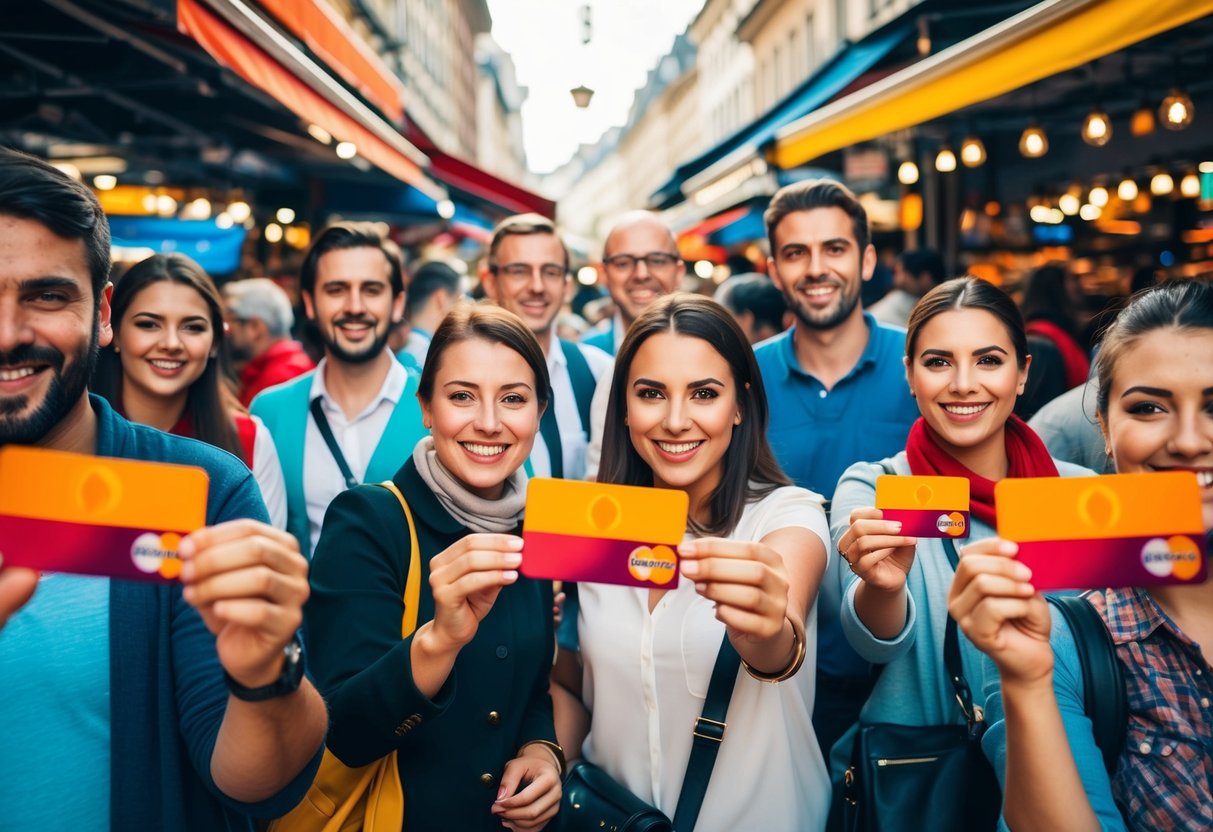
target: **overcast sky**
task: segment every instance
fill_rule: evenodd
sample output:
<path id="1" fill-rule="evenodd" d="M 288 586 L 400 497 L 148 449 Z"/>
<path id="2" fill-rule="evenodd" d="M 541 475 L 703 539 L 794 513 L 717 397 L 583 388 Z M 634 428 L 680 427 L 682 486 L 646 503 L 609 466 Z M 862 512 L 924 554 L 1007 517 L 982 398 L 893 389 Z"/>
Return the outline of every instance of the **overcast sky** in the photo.
<path id="1" fill-rule="evenodd" d="M 530 90 L 522 111 L 525 146 L 530 169 L 545 174 L 569 159 L 580 143 L 593 143 L 609 127 L 625 123 L 635 90 L 644 83 L 647 72 L 668 52 L 676 35 L 683 32 L 704 0 L 590 0 L 593 36 L 589 45 L 582 44 L 580 19 L 585 0 L 487 0 L 493 19 L 492 37 L 513 57 L 519 83 Z M 575 109 L 568 90 L 582 84 L 596 91 L 589 109 Z"/>

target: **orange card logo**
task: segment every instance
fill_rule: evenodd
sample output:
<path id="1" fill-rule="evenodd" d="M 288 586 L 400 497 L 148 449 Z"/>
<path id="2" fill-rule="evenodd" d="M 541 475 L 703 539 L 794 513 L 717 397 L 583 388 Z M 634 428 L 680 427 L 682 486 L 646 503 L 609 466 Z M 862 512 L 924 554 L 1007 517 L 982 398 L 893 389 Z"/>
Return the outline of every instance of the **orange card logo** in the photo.
<path id="1" fill-rule="evenodd" d="M 939 531 L 953 537 L 964 536 L 967 527 L 965 516 L 959 512 L 953 512 L 939 516 L 935 524 Z"/>
<path id="2" fill-rule="evenodd" d="M 1167 538 L 1153 538 L 1147 541 L 1141 552 L 1142 564 L 1146 571 L 1158 578 L 1174 577 L 1182 581 L 1189 581 L 1196 577 L 1200 570 L 1201 558 L 1199 549 L 1195 541 L 1185 536 L 1177 535 Z"/>
<path id="3" fill-rule="evenodd" d="M 674 577 L 677 566 L 677 562 L 674 551 L 670 547 L 663 545 L 658 545 L 651 548 L 647 546 L 636 547 L 628 556 L 628 569 L 630 574 L 639 581 L 646 581 L 661 585 L 668 584 Z"/>

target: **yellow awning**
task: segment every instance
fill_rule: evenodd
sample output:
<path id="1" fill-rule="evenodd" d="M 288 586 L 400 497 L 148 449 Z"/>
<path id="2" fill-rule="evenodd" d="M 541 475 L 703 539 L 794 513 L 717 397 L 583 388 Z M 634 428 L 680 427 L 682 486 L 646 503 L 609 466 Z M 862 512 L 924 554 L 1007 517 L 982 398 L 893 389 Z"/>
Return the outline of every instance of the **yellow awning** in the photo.
<path id="1" fill-rule="evenodd" d="M 1046 0 L 992 28 L 810 114 L 780 130 L 768 160 L 784 169 L 797 167 L 834 150 L 923 123 L 1084 64 L 1145 39 L 1213 13 L 1213 0 Z"/>

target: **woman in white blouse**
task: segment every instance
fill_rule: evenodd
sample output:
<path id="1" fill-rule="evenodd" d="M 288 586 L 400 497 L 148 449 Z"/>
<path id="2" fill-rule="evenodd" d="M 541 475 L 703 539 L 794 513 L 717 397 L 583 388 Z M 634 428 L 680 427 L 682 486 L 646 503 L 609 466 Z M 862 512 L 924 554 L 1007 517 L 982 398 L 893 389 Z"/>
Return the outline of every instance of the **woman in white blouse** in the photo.
<path id="1" fill-rule="evenodd" d="M 692 745 L 692 724 L 702 710 L 709 680 L 725 634 L 742 659 L 728 712 L 727 727 L 696 825 L 697 832 L 743 828 L 795 832 L 823 829 L 828 810 L 829 782 L 812 727 L 816 633 L 814 604 L 826 562 L 827 526 L 819 495 L 791 485 L 775 461 L 766 440 L 767 401 L 750 345 L 727 311 L 701 296 L 674 294 L 656 302 L 632 325 L 619 351 L 610 392 L 599 481 L 679 489 L 689 494 L 690 516 L 676 588 L 665 590 L 586 584 L 579 585 L 580 674 L 556 673 L 556 679 L 581 679 L 580 693 L 554 685 L 558 729 L 570 759 L 583 755 L 639 797 L 673 817 Z"/>

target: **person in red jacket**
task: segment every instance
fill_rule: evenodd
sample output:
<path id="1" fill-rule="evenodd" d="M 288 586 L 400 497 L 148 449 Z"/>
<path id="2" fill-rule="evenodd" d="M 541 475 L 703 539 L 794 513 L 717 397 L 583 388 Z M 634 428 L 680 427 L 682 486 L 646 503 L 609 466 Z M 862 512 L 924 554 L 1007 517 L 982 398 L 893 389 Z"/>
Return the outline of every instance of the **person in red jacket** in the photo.
<path id="1" fill-rule="evenodd" d="M 1089 357 L 1086 350 L 1076 338 L 1077 330 L 1076 314 L 1080 296 L 1076 278 L 1061 264 L 1053 263 L 1037 269 L 1031 276 L 1022 303 L 1022 313 L 1027 324 L 1026 329 L 1029 336 L 1040 336 L 1052 341 L 1060 353 L 1064 367 L 1066 388 L 1071 389 L 1086 383 L 1090 368 Z"/>
<path id="2" fill-rule="evenodd" d="M 223 288 L 227 309 L 228 339 L 233 359 L 238 364 L 242 363 L 238 396 L 241 403 L 247 407 L 256 394 L 269 387 L 287 381 L 313 369 L 315 365 L 299 343 L 289 337 L 294 320 L 291 304 L 285 292 L 269 278 L 253 278 L 229 283 Z"/>

